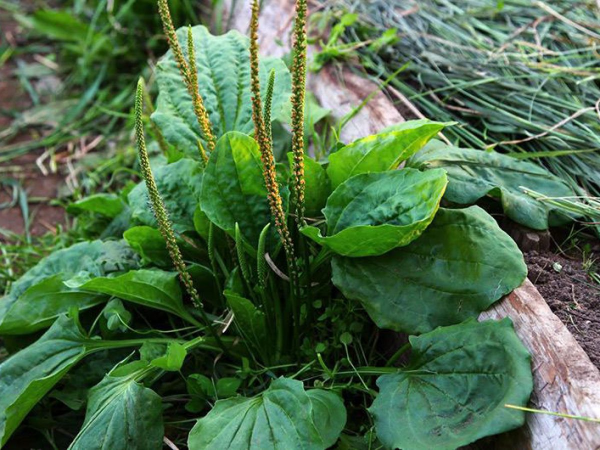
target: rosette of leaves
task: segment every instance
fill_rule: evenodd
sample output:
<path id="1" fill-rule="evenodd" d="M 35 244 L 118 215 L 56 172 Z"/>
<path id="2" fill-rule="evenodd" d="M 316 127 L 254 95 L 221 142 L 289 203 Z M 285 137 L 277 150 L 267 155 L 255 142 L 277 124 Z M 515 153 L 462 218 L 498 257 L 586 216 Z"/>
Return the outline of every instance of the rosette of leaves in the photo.
<path id="1" fill-rule="evenodd" d="M 259 86 L 243 80 L 264 80 L 261 65 L 249 64 L 248 41 L 238 35 L 210 36 L 205 29 L 195 28 L 199 80 L 212 76 L 207 86 L 200 87 L 217 141 L 205 160 L 195 157 L 201 135 L 185 85 L 190 79 L 178 74 L 169 54 L 163 62 L 160 89 L 158 125 L 170 141 L 187 156 L 151 171 L 143 132 L 141 87 L 136 98 L 136 130 L 145 180 L 127 196 L 131 222 L 123 240 L 85 242 L 49 256 L 14 284 L 0 306 L 0 335 L 29 335 L 10 347 L 11 355 L 0 364 L 0 443 L 20 443 L 27 425 L 36 428 L 58 448 L 162 449 L 164 439 L 196 449 L 320 449 L 360 442 L 402 449 L 454 448 L 523 425 L 524 413 L 503 405 L 525 405 L 533 388 L 529 354 L 518 339 L 509 320 L 476 322 L 477 315 L 523 282 L 527 269 L 517 247 L 482 208 L 451 209 L 440 206 L 449 178 L 447 171 L 402 166 L 446 125 L 427 120 L 406 123 L 347 145 L 335 143 L 325 162 L 312 159 L 295 145 L 288 172 L 273 162 L 267 112 L 290 93 L 277 87 L 288 73 L 274 70 L 263 97 Z M 294 90 L 304 90 L 302 79 L 305 2 L 299 0 L 295 32 Z M 293 92 L 292 129 L 296 143 L 301 139 L 303 95 Z M 378 328 L 410 334 L 407 346 L 389 349 Z M 231 104 L 210 96 L 234 92 L 239 118 L 230 122 Z M 182 115 L 177 119 L 160 121 L 170 97 Z M 260 113 L 256 107 L 259 95 L 266 105 Z M 53 433 L 57 422 L 68 433 Z"/>

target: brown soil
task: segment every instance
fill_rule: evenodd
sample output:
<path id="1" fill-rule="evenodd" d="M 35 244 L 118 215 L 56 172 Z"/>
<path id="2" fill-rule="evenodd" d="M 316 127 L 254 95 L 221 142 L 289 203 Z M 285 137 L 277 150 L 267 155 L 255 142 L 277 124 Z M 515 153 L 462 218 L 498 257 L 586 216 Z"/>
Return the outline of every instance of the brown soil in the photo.
<path id="1" fill-rule="evenodd" d="M 36 160 L 45 150 L 41 148 L 33 150 L 25 155 L 0 164 L 0 180 L 16 180 L 27 193 L 28 198 L 37 198 L 36 202 L 29 202 L 29 213 L 31 221 L 30 229 L 31 235 L 41 235 L 56 229 L 56 225 L 65 223 L 65 213 L 61 207 L 50 205 L 48 201 L 57 197 L 59 187 L 63 185 L 64 178 L 60 173 L 44 175 L 36 165 Z M 15 63 L 10 60 L 0 68 L 0 131 L 10 126 L 12 118 L 7 115 L 6 111 L 24 111 L 31 107 L 29 98 L 14 75 Z M 21 234 L 25 231 L 25 224 L 21 207 L 17 204 L 12 207 L 0 209 L 0 228 Z M 10 14 L 2 13 L 0 19 L 1 40 L 15 46 L 23 44 L 17 24 L 11 19 Z M 12 188 L 0 188 L 0 204 L 12 201 Z M 11 144 L 30 141 L 35 139 L 34 135 L 27 133 L 22 133 L 11 140 Z M 4 238 L 0 234 L 0 242 Z"/>
<path id="2" fill-rule="evenodd" d="M 529 268 L 529 278 L 537 288 L 553 311 L 565 324 L 596 366 L 600 369 L 600 285 L 591 280 L 581 261 L 569 259 L 565 257 L 548 252 L 542 253 L 533 251 L 525 254 L 525 258 Z"/>

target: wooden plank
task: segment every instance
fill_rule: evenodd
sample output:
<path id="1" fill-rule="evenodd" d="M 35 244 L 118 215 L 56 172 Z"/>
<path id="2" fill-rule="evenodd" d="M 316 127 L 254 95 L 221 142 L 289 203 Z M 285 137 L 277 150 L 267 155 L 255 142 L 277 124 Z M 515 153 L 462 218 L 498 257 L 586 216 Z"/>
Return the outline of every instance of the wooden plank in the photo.
<path id="1" fill-rule="evenodd" d="M 552 312 L 545 301 L 530 281 L 526 280 L 524 284 L 480 316 L 480 320 L 491 319 L 512 318 L 517 333 L 532 355 L 532 367 L 534 375 L 534 391 L 530 404 L 533 408 L 595 418 L 600 418 L 600 373 L 561 321 Z M 571 449 L 575 450 L 600 449 L 600 424 L 539 414 L 528 414 L 526 425 L 518 430 L 485 440 L 474 447 L 480 448 L 554 450 Z M 347 69 L 338 70 L 327 66 L 321 73 L 309 75 L 309 87 L 324 106 L 331 109 L 340 117 L 362 101 L 368 94 L 377 88 L 373 83 L 358 76 Z M 289 35 L 294 13 L 292 0 L 264 0 L 260 24 L 261 52 L 268 55 L 282 55 L 288 52 L 290 44 Z M 380 93 L 351 122 L 342 136 L 346 142 L 377 132 L 381 129 L 404 120 L 393 104 L 384 94 Z M 236 9 L 232 13 L 233 27 L 245 33 L 249 22 L 249 0 L 236 1 Z"/>
<path id="2" fill-rule="evenodd" d="M 511 317 L 517 333 L 532 355 L 532 367 L 534 375 L 534 390 L 530 403 L 532 408 L 559 412 L 587 417 L 600 418 L 600 373 L 560 319 L 555 315 L 532 283 L 527 279 L 524 284 L 489 310 L 481 314 L 480 319 L 497 319 Z M 486 448 L 561 449 L 600 449 L 600 424 L 537 414 L 528 414 L 526 426 L 505 435 L 494 442 L 494 447 L 487 446 Z M 517 447 L 511 447 L 510 443 L 520 442 L 524 445 Z"/>

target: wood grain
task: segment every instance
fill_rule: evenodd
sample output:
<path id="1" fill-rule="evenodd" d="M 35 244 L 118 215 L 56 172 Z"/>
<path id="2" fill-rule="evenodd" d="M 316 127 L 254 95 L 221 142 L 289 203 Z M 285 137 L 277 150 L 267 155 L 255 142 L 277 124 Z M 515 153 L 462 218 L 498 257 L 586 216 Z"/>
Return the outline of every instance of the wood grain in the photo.
<path id="1" fill-rule="evenodd" d="M 545 301 L 530 281 L 526 280 L 524 284 L 480 316 L 480 320 L 489 319 L 512 318 L 517 333 L 532 355 L 532 368 L 534 376 L 534 392 L 529 405 L 533 408 L 595 418 L 600 418 L 600 373 L 561 321 L 552 312 Z M 600 424 L 539 414 L 527 414 L 527 425 L 517 430 L 476 443 L 472 448 L 512 450 L 530 449 L 539 450 L 600 450 Z M 375 84 L 357 75 L 347 68 L 327 67 L 317 74 L 310 74 L 309 86 L 323 106 L 332 109 L 340 118 L 377 88 Z M 293 0 L 265 0 L 260 22 L 261 53 L 278 56 L 288 53 L 290 46 L 289 32 L 291 28 L 293 13 Z M 349 124 L 342 137 L 346 142 L 375 133 L 384 128 L 404 120 L 394 105 L 383 93 L 379 93 Z M 231 11 L 233 27 L 243 32 L 247 31 L 249 20 L 249 0 L 237 1 L 235 11 Z"/>

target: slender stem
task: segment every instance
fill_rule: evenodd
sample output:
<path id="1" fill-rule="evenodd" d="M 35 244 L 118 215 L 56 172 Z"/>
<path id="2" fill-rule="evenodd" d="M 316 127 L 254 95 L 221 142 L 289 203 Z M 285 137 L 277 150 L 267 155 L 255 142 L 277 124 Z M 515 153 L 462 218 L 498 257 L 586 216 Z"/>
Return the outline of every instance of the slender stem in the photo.
<path id="1" fill-rule="evenodd" d="M 393 365 L 400 357 L 402 355 L 408 350 L 412 347 L 410 343 L 406 343 L 406 344 L 396 351 L 388 361 L 386 364 L 386 367 L 394 366 Z"/>

